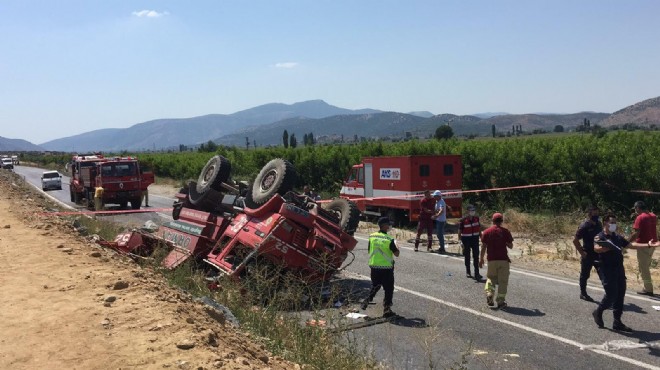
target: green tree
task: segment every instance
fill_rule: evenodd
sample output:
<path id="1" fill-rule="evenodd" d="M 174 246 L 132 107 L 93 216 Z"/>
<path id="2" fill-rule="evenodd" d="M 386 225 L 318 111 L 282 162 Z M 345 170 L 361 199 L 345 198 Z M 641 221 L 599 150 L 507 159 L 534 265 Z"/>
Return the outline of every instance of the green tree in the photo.
<path id="1" fill-rule="evenodd" d="M 289 135 L 287 130 L 285 129 L 283 133 L 283 144 L 285 148 L 288 148 L 289 146 Z"/>
<path id="2" fill-rule="evenodd" d="M 557 133 L 565 132 L 564 131 L 564 127 L 561 125 L 557 125 L 555 126 L 553 131 Z"/>
<path id="3" fill-rule="evenodd" d="M 493 124 L 492 123 L 491 130 L 492 132 L 492 136 L 493 138 L 496 137 L 496 126 Z"/>
<path id="4" fill-rule="evenodd" d="M 295 136 L 295 134 L 291 134 L 289 142 L 289 146 L 292 148 L 296 148 L 297 146 L 297 140 Z"/>
<path id="5" fill-rule="evenodd" d="M 453 130 L 450 126 L 446 125 L 442 125 L 436 129 L 434 137 L 439 140 L 444 139 L 448 139 L 454 136 L 453 131 Z"/>

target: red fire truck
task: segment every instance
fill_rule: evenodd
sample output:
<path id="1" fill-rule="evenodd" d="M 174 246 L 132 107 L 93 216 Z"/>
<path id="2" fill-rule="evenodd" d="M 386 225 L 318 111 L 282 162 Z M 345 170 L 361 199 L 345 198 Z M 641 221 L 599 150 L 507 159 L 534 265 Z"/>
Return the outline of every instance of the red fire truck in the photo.
<path id="1" fill-rule="evenodd" d="M 120 157 L 107 158 L 98 153 L 94 154 L 73 156 L 70 166 L 71 175 L 70 186 L 71 202 L 80 203 L 84 198 L 88 207 L 93 209 L 95 191 L 97 187 L 103 187 L 102 204 L 118 204 L 124 209 L 130 201 L 131 209 L 139 209 L 141 204 L 141 194 L 148 186 L 154 182 L 154 175 L 150 172 L 142 172 L 137 158 L 133 157 L 120 158 Z"/>
<path id="2" fill-rule="evenodd" d="M 365 157 L 360 163 L 353 166 L 341 189 L 340 196 L 346 198 L 354 200 L 364 216 L 388 216 L 396 224 L 412 221 L 417 221 L 419 217 L 421 196 L 425 190 L 441 190 L 448 206 L 448 217 L 461 217 L 462 201 L 461 191 L 462 187 L 462 163 L 460 155 L 425 155 L 417 156 Z"/>

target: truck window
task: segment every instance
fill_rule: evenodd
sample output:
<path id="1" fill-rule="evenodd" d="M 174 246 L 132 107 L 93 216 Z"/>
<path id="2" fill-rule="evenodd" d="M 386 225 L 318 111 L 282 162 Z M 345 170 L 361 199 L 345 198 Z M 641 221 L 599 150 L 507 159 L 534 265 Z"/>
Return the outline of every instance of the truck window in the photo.
<path id="1" fill-rule="evenodd" d="M 112 176 L 113 174 L 113 169 L 111 165 L 103 165 L 101 168 L 101 175 L 104 176 Z"/>
<path id="2" fill-rule="evenodd" d="M 453 165 L 451 164 L 445 164 L 444 167 L 444 176 L 452 176 L 453 174 Z"/>
<path id="3" fill-rule="evenodd" d="M 358 183 L 363 184 L 364 182 L 364 168 L 362 167 L 363 168 L 359 168 L 358 173 L 358 177 L 357 179 Z"/>
<path id="4" fill-rule="evenodd" d="M 353 169 L 349 174 L 347 181 L 348 182 L 356 181 L 357 177 L 357 169 Z"/>
<path id="5" fill-rule="evenodd" d="M 430 166 L 428 165 L 420 165 L 419 170 L 420 170 L 419 175 L 421 177 L 426 177 L 430 176 Z"/>

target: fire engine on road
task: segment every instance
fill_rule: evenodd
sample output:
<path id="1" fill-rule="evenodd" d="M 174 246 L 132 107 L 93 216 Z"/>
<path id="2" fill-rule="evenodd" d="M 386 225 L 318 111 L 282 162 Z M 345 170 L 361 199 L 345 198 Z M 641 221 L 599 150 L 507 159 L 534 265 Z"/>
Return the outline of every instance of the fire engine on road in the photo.
<path id="1" fill-rule="evenodd" d="M 340 196 L 355 201 L 363 215 L 376 217 L 387 216 L 396 224 L 417 221 L 419 217 L 421 196 L 425 190 L 440 190 L 447 194 L 443 196 L 448 206 L 448 217 L 461 217 L 462 199 L 460 192 L 462 188 L 462 163 L 460 155 L 426 155 L 422 156 L 395 156 L 369 157 L 363 158 L 362 162 L 353 166 L 341 189 Z"/>
<path id="2" fill-rule="evenodd" d="M 133 157 L 122 158 L 118 157 L 107 158 L 98 153 L 94 154 L 73 156 L 72 161 L 69 166 L 71 171 L 70 190 L 71 201 L 80 204 L 84 198 L 88 207 L 93 209 L 95 192 L 98 187 L 102 188 L 102 204 L 118 204 L 124 209 L 130 201 L 131 209 L 139 209 L 141 204 L 141 194 L 148 186 L 154 182 L 154 174 L 150 172 L 142 172 L 137 158 Z"/>

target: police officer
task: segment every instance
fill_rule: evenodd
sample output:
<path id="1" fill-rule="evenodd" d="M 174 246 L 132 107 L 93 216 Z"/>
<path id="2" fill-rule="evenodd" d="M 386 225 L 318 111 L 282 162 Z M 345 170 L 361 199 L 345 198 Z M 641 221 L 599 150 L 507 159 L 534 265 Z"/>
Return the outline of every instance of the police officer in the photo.
<path id="1" fill-rule="evenodd" d="M 653 242 L 641 243 L 635 242 L 631 243 L 623 237 L 616 233 L 617 227 L 616 218 L 611 214 L 604 217 L 603 222 L 603 230 L 596 236 L 594 250 L 598 255 L 600 262 L 600 266 L 598 272 L 605 292 L 604 296 L 597 309 L 592 314 L 595 322 L 600 329 L 604 327 L 602 315 L 605 310 L 611 307 L 613 311 L 613 329 L 618 331 L 633 332 L 631 328 L 622 323 L 621 319 L 626 289 L 626 280 L 623 262 L 623 256 L 622 249 L 627 248 L 641 250 L 645 250 L 660 246 L 660 242 Z"/>
<path id="2" fill-rule="evenodd" d="M 369 254 L 369 264 L 371 271 L 371 278 L 372 286 L 368 297 L 363 302 L 361 306 L 362 310 L 366 310 L 369 302 L 371 302 L 382 286 L 385 292 L 383 317 L 392 317 L 397 315 L 391 310 L 394 287 L 394 256 L 398 257 L 400 252 L 396 245 L 394 238 L 387 234 L 391 227 L 390 219 L 386 217 L 381 217 L 378 221 L 379 231 L 370 235 L 368 248 Z"/>
<path id="3" fill-rule="evenodd" d="M 580 224 L 573 239 L 573 243 L 577 251 L 581 257 L 581 269 L 579 279 L 580 295 L 580 299 L 591 302 L 595 301 L 589 296 L 586 290 L 588 280 L 590 276 L 592 268 L 598 269 L 597 263 L 598 257 L 594 250 L 594 238 L 604 229 L 599 219 L 599 209 L 595 206 L 588 207 L 588 218 Z"/>

